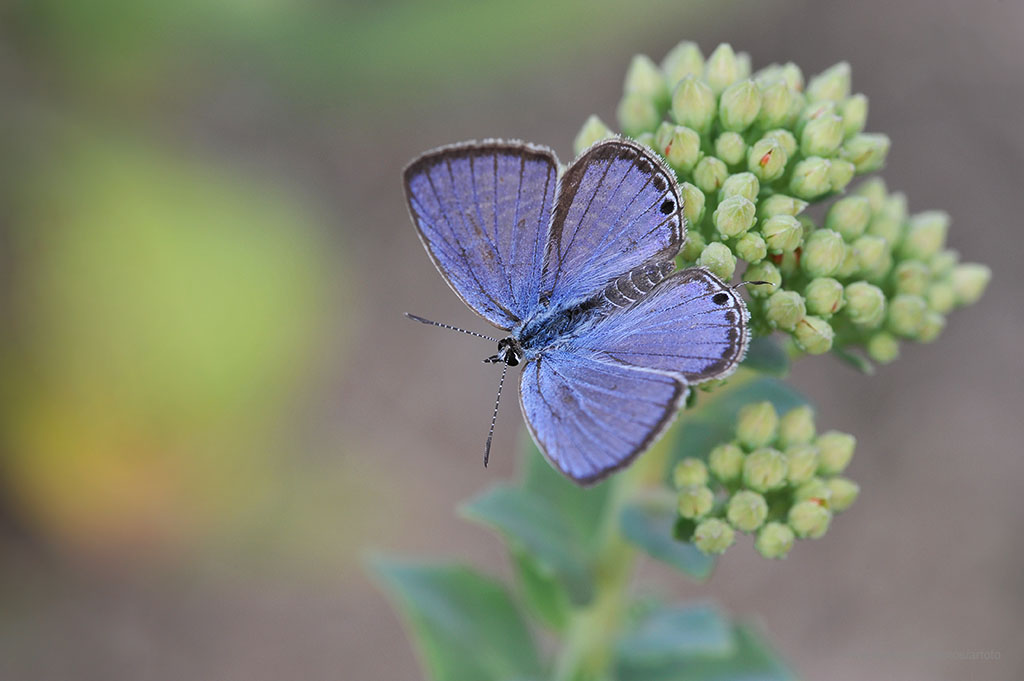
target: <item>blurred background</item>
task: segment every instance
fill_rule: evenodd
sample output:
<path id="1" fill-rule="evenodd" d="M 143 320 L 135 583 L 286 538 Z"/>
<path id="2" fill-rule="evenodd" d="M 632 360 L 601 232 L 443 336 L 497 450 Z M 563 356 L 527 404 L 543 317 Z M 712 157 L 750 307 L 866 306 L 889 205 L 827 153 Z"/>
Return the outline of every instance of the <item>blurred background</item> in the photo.
<path id="1" fill-rule="evenodd" d="M 552 145 L 566 161 L 577 129 L 591 112 L 611 123 L 628 60 L 637 51 L 659 60 L 679 39 L 697 40 L 707 53 L 721 40 L 751 53 L 755 67 L 793 60 L 810 75 L 844 58 L 853 66 L 854 89 L 870 97 L 869 129 L 892 136 L 886 182 L 909 195 L 911 211 L 942 207 L 952 215 L 951 246 L 994 269 L 993 285 L 979 304 L 954 314 L 938 343 L 907 347 L 902 358 L 870 379 L 827 357 L 799 362 L 792 381 L 818 404 L 819 424 L 857 434 L 860 445 L 849 475 L 863 486 L 861 500 L 820 542 L 801 543 L 785 562 L 767 562 L 746 545 L 727 553 L 709 583 L 697 585 L 650 564 L 642 576 L 676 598 L 718 598 L 730 612 L 755 616 L 799 674 L 809 679 L 1011 679 L 1024 677 L 1024 515 L 1021 502 L 1024 386 L 1021 219 L 1024 5 L 1008 1 L 815 3 L 794 1 L 520 3 L 251 1 L 13 0 L 0 10 L 0 680 L 418 679 L 420 672 L 399 620 L 364 572 L 367 551 L 462 558 L 507 575 L 501 543 L 455 516 L 456 503 L 514 472 L 521 418 L 511 399 L 500 413 L 491 469 L 479 464 L 497 374 L 479 363 L 490 346 L 404 321 L 404 310 L 488 332 L 450 292 L 413 236 L 399 173 L 410 158 L 438 144 L 497 135 Z M 949 653 L 996 650 L 999 660 L 957 661 Z"/>

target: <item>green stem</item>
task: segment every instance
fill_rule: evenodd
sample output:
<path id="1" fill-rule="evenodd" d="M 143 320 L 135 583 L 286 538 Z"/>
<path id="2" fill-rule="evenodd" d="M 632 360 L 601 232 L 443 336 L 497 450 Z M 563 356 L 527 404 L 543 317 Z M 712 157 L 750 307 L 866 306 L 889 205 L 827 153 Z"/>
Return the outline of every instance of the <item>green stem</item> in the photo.
<path id="1" fill-rule="evenodd" d="M 660 481 L 670 449 L 670 437 L 665 437 L 626 471 L 614 477 L 609 484 L 613 485 L 604 513 L 593 570 L 595 591 L 594 600 L 586 607 L 578 610 L 573 614 L 561 653 L 557 660 L 554 681 L 595 681 L 606 677 L 625 610 L 628 604 L 628 591 L 637 552 L 622 536 L 619 530 L 619 517 L 625 504 L 642 487 Z"/>

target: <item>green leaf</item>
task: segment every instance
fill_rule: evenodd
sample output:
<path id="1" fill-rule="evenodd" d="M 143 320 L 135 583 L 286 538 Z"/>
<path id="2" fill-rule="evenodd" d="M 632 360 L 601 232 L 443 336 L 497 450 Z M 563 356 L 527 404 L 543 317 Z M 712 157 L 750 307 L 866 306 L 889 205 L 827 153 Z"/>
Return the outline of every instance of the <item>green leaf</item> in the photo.
<path id="1" fill-rule="evenodd" d="M 581 547 L 572 528 L 565 520 L 559 508 L 547 499 L 525 489 L 502 485 L 495 487 L 463 505 L 461 509 L 464 516 L 494 529 L 501 533 L 515 549 L 522 549 L 528 553 L 542 572 L 557 579 L 565 587 L 572 602 L 579 605 L 588 603 L 592 596 L 592 584 L 585 550 Z"/>
<path id="2" fill-rule="evenodd" d="M 875 371 L 874 365 L 867 359 L 859 355 L 839 347 L 832 348 L 832 354 L 845 363 L 860 372 L 866 375 L 874 375 Z"/>
<path id="3" fill-rule="evenodd" d="M 617 648 L 617 659 L 620 667 L 635 668 L 664 665 L 677 662 L 679 658 L 697 655 L 725 657 L 735 653 L 736 645 L 731 624 L 712 605 L 701 604 L 689 606 L 678 606 L 656 610 L 643 619 L 620 639 Z"/>
<path id="4" fill-rule="evenodd" d="M 556 509 L 565 523 L 572 528 L 574 538 L 580 546 L 589 551 L 598 539 L 598 534 L 604 519 L 610 485 L 609 479 L 592 487 L 581 487 L 570 481 L 553 467 L 543 456 L 533 441 L 529 440 L 523 485 L 524 489 L 545 500 Z"/>
<path id="5" fill-rule="evenodd" d="M 799 393 L 780 380 L 767 376 L 736 384 L 731 390 L 727 385 L 720 397 L 716 395 L 714 400 L 704 403 L 686 414 L 686 418 L 675 441 L 674 461 L 690 456 L 706 459 L 707 454 L 714 446 L 732 439 L 738 412 L 744 405 L 754 402 L 767 400 L 773 403 L 779 413 L 784 413 L 793 408 L 807 403 L 806 399 Z"/>
<path id="6" fill-rule="evenodd" d="M 714 558 L 701 552 L 691 543 L 677 540 L 674 535 L 674 527 L 677 515 L 670 505 L 649 500 L 626 505 L 621 514 L 621 527 L 623 535 L 629 542 L 642 549 L 650 556 L 675 567 L 694 579 L 703 580 L 710 575 L 714 565 Z"/>
<path id="7" fill-rule="evenodd" d="M 790 364 L 786 351 L 770 336 L 760 336 L 753 339 L 750 343 L 746 357 L 742 363 L 742 367 L 768 374 L 778 376 L 784 376 L 788 373 Z"/>
<path id="8" fill-rule="evenodd" d="M 511 553 L 524 600 L 532 613 L 555 632 L 563 632 L 568 625 L 572 609 L 572 605 L 565 589 L 558 579 L 540 569 L 533 558 L 526 551 L 513 549 Z"/>
<path id="9" fill-rule="evenodd" d="M 525 623 L 503 584 L 468 567 L 456 564 L 417 564 L 377 558 L 371 565 L 399 610 L 403 613 L 429 675 L 435 681 L 503 681 L 541 675 L 541 666 L 538 654 Z"/>
<path id="10" fill-rule="evenodd" d="M 796 677 L 781 662 L 774 651 L 747 625 L 732 626 L 729 632 L 730 645 L 725 651 L 710 644 L 720 643 L 717 634 L 703 641 L 710 645 L 702 649 L 697 645 L 702 639 L 688 625 L 699 624 L 700 616 L 695 614 L 689 618 L 677 615 L 676 621 L 681 627 L 677 634 L 677 652 L 673 655 L 670 649 L 672 632 L 669 628 L 674 621 L 671 617 L 651 627 L 651 636 L 625 637 L 619 645 L 615 678 L 619 681 L 792 681 Z M 629 646 L 639 646 L 639 650 L 647 654 L 638 654 Z M 696 635 L 696 640 L 686 638 Z"/>

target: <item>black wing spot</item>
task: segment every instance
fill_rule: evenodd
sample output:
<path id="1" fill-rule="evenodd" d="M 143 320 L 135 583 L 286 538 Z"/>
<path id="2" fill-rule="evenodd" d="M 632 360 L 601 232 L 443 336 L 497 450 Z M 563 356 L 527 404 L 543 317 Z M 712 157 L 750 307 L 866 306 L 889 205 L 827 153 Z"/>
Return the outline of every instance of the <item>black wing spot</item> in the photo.
<path id="1" fill-rule="evenodd" d="M 662 192 L 667 188 L 667 185 L 664 178 L 660 175 L 655 175 L 652 182 L 654 186 L 657 191 Z"/>
<path id="2" fill-rule="evenodd" d="M 675 203 L 671 199 L 667 199 L 660 205 L 660 212 L 665 215 L 668 215 L 672 213 L 675 207 Z"/>
<path id="3" fill-rule="evenodd" d="M 712 298 L 713 302 L 718 305 L 722 305 L 728 302 L 729 297 L 726 293 L 722 292 L 715 294 Z"/>

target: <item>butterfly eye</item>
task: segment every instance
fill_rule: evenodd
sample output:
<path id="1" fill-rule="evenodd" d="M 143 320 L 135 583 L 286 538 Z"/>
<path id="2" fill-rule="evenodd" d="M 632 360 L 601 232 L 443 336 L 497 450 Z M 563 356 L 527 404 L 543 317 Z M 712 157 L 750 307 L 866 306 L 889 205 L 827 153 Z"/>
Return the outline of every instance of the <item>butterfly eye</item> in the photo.
<path id="1" fill-rule="evenodd" d="M 660 207 L 660 212 L 663 214 L 668 215 L 674 210 L 675 206 L 675 202 L 669 199 L 663 202 Z"/>
<path id="2" fill-rule="evenodd" d="M 712 297 L 713 302 L 718 305 L 724 305 L 728 300 L 728 296 L 725 292 L 721 292 L 716 294 Z"/>

